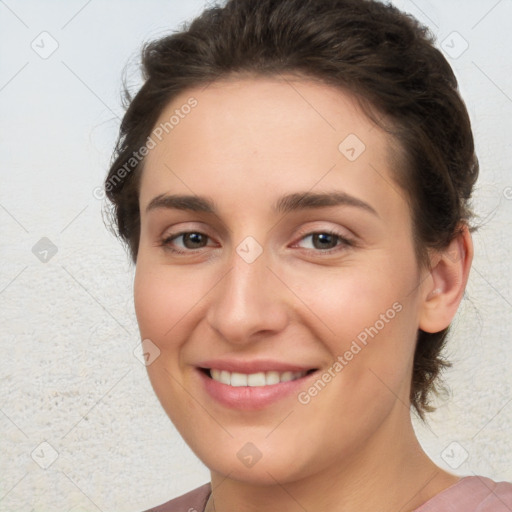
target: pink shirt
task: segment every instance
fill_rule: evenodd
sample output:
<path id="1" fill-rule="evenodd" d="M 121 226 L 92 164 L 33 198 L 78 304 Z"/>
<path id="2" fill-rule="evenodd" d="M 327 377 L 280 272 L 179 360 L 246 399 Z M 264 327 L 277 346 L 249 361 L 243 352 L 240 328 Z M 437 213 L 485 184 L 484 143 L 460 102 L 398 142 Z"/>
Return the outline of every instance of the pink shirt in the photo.
<path id="1" fill-rule="evenodd" d="M 482 476 L 469 476 L 461 478 L 458 482 L 432 498 L 413 512 L 512 512 L 512 483 L 504 482 L 497 482 Z M 161 505 L 146 511 L 147 512 L 203 512 L 211 491 L 209 482 L 201 487 Z"/>

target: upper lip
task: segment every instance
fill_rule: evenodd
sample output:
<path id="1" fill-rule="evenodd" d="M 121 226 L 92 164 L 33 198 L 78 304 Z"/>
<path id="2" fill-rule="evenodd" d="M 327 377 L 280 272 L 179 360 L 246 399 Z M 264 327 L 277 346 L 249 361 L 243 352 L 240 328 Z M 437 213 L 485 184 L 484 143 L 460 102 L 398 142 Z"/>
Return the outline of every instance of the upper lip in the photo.
<path id="1" fill-rule="evenodd" d="M 198 367 L 205 369 L 217 369 L 232 372 L 248 374 L 273 371 L 282 372 L 290 371 L 295 372 L 307 371 L 315 369 L 314 367 L 297 364 L 292 364 L 268 359 L 252 360 L 220 359 L 212 359 L 198 363 Z"/>

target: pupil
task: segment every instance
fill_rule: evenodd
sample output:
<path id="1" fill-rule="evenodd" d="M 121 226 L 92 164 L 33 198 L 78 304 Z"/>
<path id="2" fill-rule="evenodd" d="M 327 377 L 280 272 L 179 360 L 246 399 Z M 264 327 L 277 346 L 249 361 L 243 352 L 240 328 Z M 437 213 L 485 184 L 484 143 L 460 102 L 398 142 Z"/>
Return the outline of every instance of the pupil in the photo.
<path id="1" fill-rule="evenodd" d="M 201 245 L 202 240 L 202 235 L 199 233 L 187 233 L 184 238 L 185 242 L 190 241 L 192 245 L 197 244 Z M 198 247 L 194 247 L 192 248 L 196 248 Z"/>
<path id="2" fill-rule="evenodd" d="M 335 247 L 336 243 L 334 242 L 336 242 L 335 238 L 331 235 L 326 233 L 321 233 L 319 234 L 315 234 L 313 235 L 313 239 L 314 241 L 318 241 L 325 244 L 320 246 L 320 248 L 326 248 L 325 242 L 327 242 L 328 248 L 330 248 Z"/>

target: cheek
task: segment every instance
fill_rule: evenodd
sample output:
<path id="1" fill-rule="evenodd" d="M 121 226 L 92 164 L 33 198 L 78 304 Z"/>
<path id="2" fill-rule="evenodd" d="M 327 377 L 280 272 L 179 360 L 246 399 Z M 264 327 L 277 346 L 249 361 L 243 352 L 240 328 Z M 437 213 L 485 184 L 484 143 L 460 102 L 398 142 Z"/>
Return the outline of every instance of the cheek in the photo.
<path id="1" fill-rule="evenodd" d="M 168 302 L 168 291 L 165 286 L 160 285 L 159 280 L 157 275 L 149 270 L 140 260 L 137 263 L 134 282 L 134 303 L 137 320 L 142 339 L 150 338 L 148 339 L 159 338 L 171 325 L 172 319 L 165 315 L 165 310 L 172 311 L 171 305 Z"/>
<path id="2" fill-rule="evenodd" d="M 152 261 L 143 254 L 137 262 L 134 284 L 134 303 L 141 339 L 150 339 L 159 349 L 159 356 L 146 368 L 155 392 L 169 415 L 177 408 L 181 409 L 179 403 L 188 401 L 187 395 L 183 396 L 182 387 L 187 376 L 183 373 L 186 368 L 187 342 L 198 320 L 204 316 L 204 299 L 216 279 L 204 274 L 200 280 L 198 274 L 183 266 L 171 267 Z M 194 403 L 190 402 L 187 406 L 194 410 Z M 180 397 L 171 408 L 170 403 Z"/>
<path id="3" fill-rule="evenodd" d="M 414 294 L 415 268 L 405 262 L 398 273 L 396 263 L 383 257 L 378 260 L 365 265 L 357 264 L 332 269 L 328 273 L 324 269 L 295 272 L 289 272 L 284 279 L 299 299 L 309 310 L 316 324 L 324 327 L 327 337 L 335 341 L 353 339 L 366 329 L 376 325 L 377 331 L 390 330 L 390 325 L 400 323 L 396 321 L 399 316 L 406 316 L 413 324 L 416 320 L 416 316 L 411 310 L 405 315 L 397 314 L 408 305 L 413 308 Z"/>
<path id="4" fill-rule="evenodd" d="M 352 316 L 344 316 L 343 311 L 337 316 L 336 335 L 324 340 L 332 358 L 332 362 L 309 388 L 302 389 L 298 397 L 305 416 L 315 423 L 315 428 L 329 439 L 329 434 L 325 432 L 326 424 L 346 440 L 346 444 L 341 450 L 349 449 L 368 437 L 387 416 L 396 408 L 408 414 L 407 404 L 409 399 L 411 374 L 414 354 L 416 330 L 414 320 L 414 304 L 394 294 L 384 297 L 376 293 L 370 305 L 368 297 L 364 302 L 347 295 L 347 300 L 353 300 L 349 309 Z M 330 322 L 336 321 L 333 314 Z"/>
<path id="5" fill-rule="evenodd" d="M 162 350 L 169 348 L 172 342 L 176 338 L 173 334 L 181 325 L 183 319 L 195 308 L 199 306 L 208 289 L 205 280 L 198 279 L 182 268 L 174 269 L 153 263 L 146 262 L 141 258 L 137 264 L 134 282 L 134 302 L 137 319 L 142 338 L 154 339 Z"/>
<path id="6" fill-rule="evenodd" d="M 414 258 L 405 256 L 397 265 L 396 258 L 383 258 L 377 264 L 350 268 L 339 268 L 326 278 L 316 279 L 309 275 L 302 290 L 308 308 L 315 314 L 318 335 L 328 349 L 333 361 L 339 363 L 332 371 L 337 375 L 338 389 L 348 400 L 365 395 L 369 397 L 389 392 L 388 388 L 398 395 L 407 394 L 407 386 L 413 360 L 418 323 L 418 294 L 413 292 L 417 278 Z M 316 291 L 305 294 L 307 289 Z"/>
<path id="7" fill-rule="evenodd" d="M 172 272 L 171 269 L 145 260 L 143 256 L 138 259 L 134 282 L 134 302 L 141 339 L 150 339 L 160 350 L 159 356 L 146 368 L 152 386 L 156 395 L 172 421 L 179 424 L 198 405 L 182 392 L 183 385 L 180 369 L 180 357 L 184 336 L 183 331 L 186 327 L 187 315 L 198 301 L 197 295 L 202 291 L 195 286 L 187 286 L 187 278 L 182 271 Z"/>

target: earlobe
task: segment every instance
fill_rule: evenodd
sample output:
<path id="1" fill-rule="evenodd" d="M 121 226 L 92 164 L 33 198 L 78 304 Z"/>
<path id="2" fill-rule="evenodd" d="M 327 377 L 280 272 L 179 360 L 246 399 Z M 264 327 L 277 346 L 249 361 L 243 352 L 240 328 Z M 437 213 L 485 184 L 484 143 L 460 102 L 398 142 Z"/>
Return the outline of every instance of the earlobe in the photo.
<path id="1" fill-rule="evenodd" d="M 465 291 L 473 257 L 473 247 L 471 235 L 467 225 L 463 224 L 458 233 L 444 250 L 436 251 L 436 260 L 430 271 L 430 278 L 424 281 L 428 285 L 424 288 L 421 307 L 419 328 L 423 331 L 433 333 L 438 332 L 448 327 L 456 313 Z"/>

